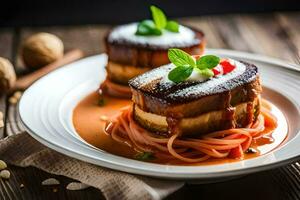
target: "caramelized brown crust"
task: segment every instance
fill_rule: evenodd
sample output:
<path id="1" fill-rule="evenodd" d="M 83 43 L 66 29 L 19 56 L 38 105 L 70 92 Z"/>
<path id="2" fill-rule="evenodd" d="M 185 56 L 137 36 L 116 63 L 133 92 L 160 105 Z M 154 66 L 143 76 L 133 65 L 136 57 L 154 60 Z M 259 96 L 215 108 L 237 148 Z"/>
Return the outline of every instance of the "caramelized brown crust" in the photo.
<path id="1" fill-rule="evenodd" d="M 151 68 L 155 68 L 165 64 L 169 63 L 169 60 L 167 54 L 169 48 L 179 48 L 185 51 L 190 54 L 195 55 L 202 54 L 204 50 L 205 46 L 204 33 L 196 29 L 191 28 L 195 33 L 195 39 L 192 43 L 188 43 L 184 45 L 178 46 L 165 46 L 145 45 L 137 44 L 122 40 L 110 42 L 108 38 L 110 31 L 105 38 L 106 52 L 108 55 L 110 61 L 120 64 L 125 65 L 133 66 L 142 68 L 144 67 Z"/>
<path id="2" fill-rule="evenodd" d="M 201 83 L 194 82 L 168 85 L 161 84 L 160 81 L 164 74 L 161 74 L 161 78 L 158 78 L 151 74 L 161 70 L 161 73 L 168 73 L 168 69 L 162 67 L 148 72 L 133 79 L 129 83 L 133 93 L 132 100 L 139 108 L 146 112 L 154 113 L 158 115 L 169 116 L 177 118 L 191 117 L 200 115 L 200 114 L 218 110 L 226 109 L 231 106 L 235 106 L 244 102 L 252 102 L 261 93 L 262 87 L 261 89 L 260 79 L 255 66 L 247 63 L 243 63 L 246 65 L 246 71 L 241 75 L 224 83 L 213 90 L 213 91 L 205 93 L 198 93 L 195 91 L 190 95 L 183 94 L 179 95 L 181 90 L 194 86 Z M 145 77 L 148 74 L 153 79 L 146 83 L 145 82 Z M 174 96 L 174 94 L 179 94 Z"/>

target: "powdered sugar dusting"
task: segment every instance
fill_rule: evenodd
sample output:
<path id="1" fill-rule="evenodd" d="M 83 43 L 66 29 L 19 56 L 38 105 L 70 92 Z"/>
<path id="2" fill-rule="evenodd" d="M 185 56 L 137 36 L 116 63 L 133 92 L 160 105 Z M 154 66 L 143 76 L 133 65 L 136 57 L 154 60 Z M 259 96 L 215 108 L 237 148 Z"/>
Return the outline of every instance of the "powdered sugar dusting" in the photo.
<path id="1" fill-rule="evenodd" d="M 137 29 L 137 23 L 130 23 L 132 24 L 128 24 L 116 27 L 110 34 L 107 41 L 111 42 L 123 40 L 133 43 L 138 44 L 146 45 L 165 46 L 175 46 L 177 47 L 186 46 L 186 44 L 193 44 L 195 41 L 195 35 L 194 31 L 184 26 L 180 25 L 179 28 L 179 33 L 176 33 L 165 30 L 162 30 L 163 34 L 159 36 L 143 36 L 135 35 L 135 33 Z"/>
<path id="2" fill-rule="evenodd" d="M 197 99 L 207 95 L 215 94 L 234 89 L 234 88 L 244 84 L 256 77 L 257 73 L 257 68 L 253 65 L 246 63 L 238 62 L 240 61 L 231 60 L 236 67 L 234 70 L 224 75 L 222 75 L 208 79 L 202 79 L 187 80 L 178 84 L 173 82 L 168 79 L 168 74 L 175 66 L 172 64 L 168 64 L 145 73 L 134 78 L 129 81 L 129 85 L 133 88 L 138 90 L 143 93 L 146 93 L 151 96 L 158 98 L 163 101 L 170 102 L 185 102 L 189 100 Z"/>
<path id="3" fill-rule="evenodd" d="M 211 80 L 204 81 L 200 84 L 199 84 L 189 87 L 179 90 L 173 93 L 170 93 L 169 96 L 171 98 L 176 98 L 184 96 L 195 95 L 205 93 L 210 93 L 214 91 L 216 87 L 217 87 L 232 79 L 233 79 L 241 75 L 245 72 L 246 68 L 247 67 L 243 64 L 237 61 L 232 60 L 232 61 L 236 67 L 233 71 L 227 74 L 215 77 L 210 79 Z"/>
<path id="4" fill-rule="evenodd" d="M 156 68 L 150 71 L 136 77 L 128 81 L 130 86 L 140 90 L 147 91 L 150 93 L 158 93 L 167 89 L 164 87 L 162 87 L 162 85 L 166 86 L 167 85 L 173 85 L 174 83 L 170 81 L 166 80 L 164 75 L 168 74 L 169 72 L 174 66 L 173 64 L 168 64 L 161 67 Z M 168 83 L 165 82 L 167 81 Z"/>

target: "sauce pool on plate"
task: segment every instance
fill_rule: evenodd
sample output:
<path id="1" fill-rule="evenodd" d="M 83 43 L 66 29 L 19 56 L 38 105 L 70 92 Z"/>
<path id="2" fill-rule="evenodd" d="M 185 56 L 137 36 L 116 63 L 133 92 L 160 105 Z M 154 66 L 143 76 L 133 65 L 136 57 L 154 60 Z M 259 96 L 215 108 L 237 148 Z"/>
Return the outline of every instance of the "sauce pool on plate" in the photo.
<path id="1" fill-rule="evenodd" d="M 125 99 L 121 99 L 105 96 L 105 102 L 103 106 L 99 106 L 100 95 L 96 92 L 93 93 L 84 98 L 75 108 L 73 114 L 73 120 L 74 128 L 82 139 L 88 143 L 100 149 L 113 154 L 134 159 L 138 153 L 134 149 L 124 144 L 119 143 L 113 140 L 110 136 L 105 133 L 104 129 L 106 121 L 105 120 L 110 118 L 119 113 L 121 109 L 132 104 L 131 100 Z M 281 144 L 287 136 L 288 132 L 288 124 L 282 112 L 277 107 L 270 103 L 263 101 L 263 106 L 271 110 L 272 114 L 277 118 L 278 126 L 272 134 L 271 136 L 265 136 L 257 140 L 251 145 L 250 152 L 246 153 L 244 159 L 252 158 L 270 152 Z M 226 158 L 224 159 L 210 159 L 201 163 L 191 164 L 182 163 L 179 161 L 161 160 L 155 159 L 149 161 L 151 162 L 163 164 L 190 165 L 198 165 L 217 164 L 236 161 L 238 160 Z"/>

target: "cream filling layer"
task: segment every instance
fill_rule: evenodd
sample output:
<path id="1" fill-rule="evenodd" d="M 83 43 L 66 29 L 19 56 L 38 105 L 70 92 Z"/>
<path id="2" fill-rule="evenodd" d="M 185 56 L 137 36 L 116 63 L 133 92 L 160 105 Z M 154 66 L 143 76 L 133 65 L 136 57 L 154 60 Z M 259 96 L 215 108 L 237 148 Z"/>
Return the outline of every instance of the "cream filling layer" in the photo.
<path id="1" fill-rule="evenodd" d="M 213 122 L 217 122 L 222 120 L 224 112 L 224 110 L 221 110 L 217 111 L 213 111 L 199 115 L 199 116 L 187 118 L 182 118 L 179 123 L 179 128 L 183 130 L 187 130 L 203 128 L 207 128 L 208 125 Z M 138 106 L 134 106 L 134 111 L 135 115 L 143 121 L 144 125 L 148 126 L 150 129 L 152 125 L 152 128 L 159 129 L 159 131 L 166 132 L 168 129 L 168 125 L 166 116 L 159 115 L 141 110 Z M 244 116 L 245 113 L 247 113 L 247 103 L 241 103 L 235 107 L 235 119 L 237 119 Z"/>

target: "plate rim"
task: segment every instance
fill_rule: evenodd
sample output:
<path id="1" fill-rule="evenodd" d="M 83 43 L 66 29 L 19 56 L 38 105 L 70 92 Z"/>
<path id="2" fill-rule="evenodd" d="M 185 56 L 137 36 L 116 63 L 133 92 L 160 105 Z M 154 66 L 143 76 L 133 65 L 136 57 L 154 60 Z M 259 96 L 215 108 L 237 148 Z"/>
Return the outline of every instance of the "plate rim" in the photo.
<path id="1" fill-rule="evenodd" d="M 126 172 L 144 175 L 150 176 L 154 176 L 162 178 L 183 179 L 200 179 L 221 177 L 225 177 L 234 175 L 241 175 L 270 169 L 271 168 L 281 166 L 287 163 L 292 162 L 297 159 L 300 155 L 295 157 L 283 160 L 275 163 L 271 163 L 260 166 L 249 167 L 245 169 L 236 169 L 228 171 L 222 172 L 215 172 L 209 173 L 200 177 L 197 176 L 195 177 L 192 176 L 186 177 L 187 174 L 183 174 L 180 176 L 175 176 L 172 173 L 164 174 L 164 177 L 160 176 L 163 174 L 153 174 L 155 172 L 139 168 L 137 173 L 136 169 L 128 169 Z M 53 143 L 43 138 L 28 127 L 24 121 L 21 115 L 20 110 L 21 103 L 19 103 L 17 107 L 21 122 L 27 132 L 34 138 L 38 141 L 54 150 L 71 157 L 87 162 L 99 165 L 99 163 L 91 158 L 86 157 L 81 153 L 76 152 L 60 146 Z M 295 71 L 296 64 L 291 64 L 276 58 L 265 56 L 260 57 L 261 60 L 254 59 L 257 54 L 250 53 L 231 50 L 217 49 L 208 49 L 207 53 L 208 52 L 214 52 L 218 51 L 219 54 L 223 54 L 232 53 L 230 54 L 238 53 L 235 55 L 241 55 L 246 59 L 252 60 L 251 59 L 269 64 L 277 65 L 293 71 Z M 35 84 L 42 79 L 44 79 L 52 73 L 65 68 L 70 65 L 74 64 L 74 62 L 56 70 L 41 78 L 34 83 Z M 85 59 L 89 59 L 93 57 L 103 56 L 106 54 L 101 54 L 84 58 L 75 62 L 84 62 Z M 111 165 L 116 165 L 113 163 L 105 163 L 106 166 L 100 165 L 111 169 Z M 275 63 L 268 62 L 268 58 L 272 59 Z M 118 170 L 125 166 L 118 165 L 119 169 L 113 168 Z M 300 66 L 296 71 L 300 73 Z M 30 90 L 27 90 L 23 93 L 25 93 Z M 190 176 L 194 173 L 189 173 Z M 250 55 L 250 58 L 246 57 Z M 195 167 L 194 165 L 190 167 Z M 20 101 L 22 101 L 22 97 Z"/>

